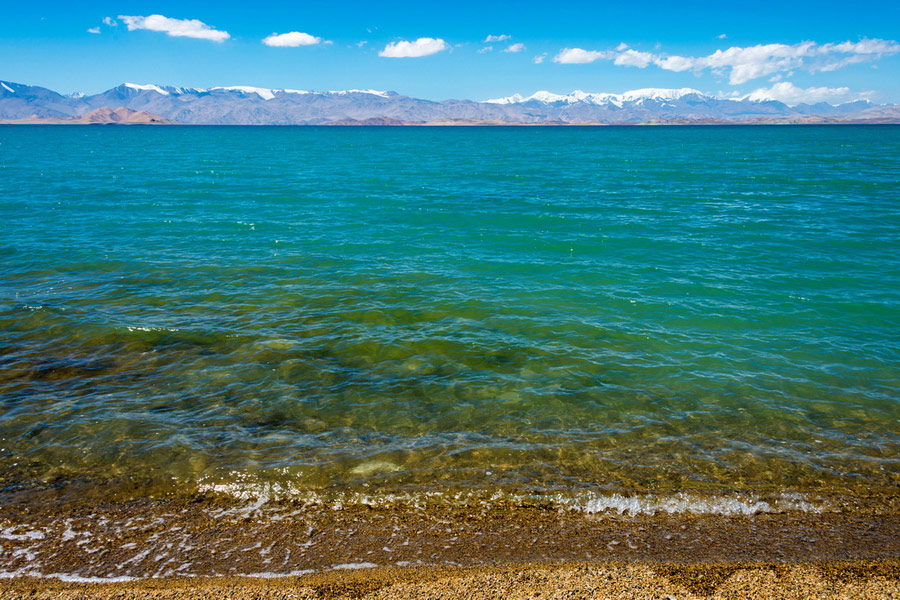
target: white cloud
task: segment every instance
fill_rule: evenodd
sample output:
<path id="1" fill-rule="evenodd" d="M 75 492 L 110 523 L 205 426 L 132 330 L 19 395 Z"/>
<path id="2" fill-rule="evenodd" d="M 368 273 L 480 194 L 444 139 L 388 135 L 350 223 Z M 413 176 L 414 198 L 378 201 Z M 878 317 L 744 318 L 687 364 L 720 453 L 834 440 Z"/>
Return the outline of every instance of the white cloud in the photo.
<path id="1" fill-rule="evenodd" d="M 715 69 L 730 69 L 729 82 L 736 85 L 761 77 L 801 67 L 804 63 L 804 59 L 814 51 L 816 44 L 812 42 L 804 42 L 796 45 L 774 44 L 767 44 L 748 47 L 731 47 L 724 51 L 718 50 L 709 56 L 693 58 L 687 57 L 684 64 L 689 64 L 692 69 L 699 70 L 708 68 Z"/>
<path id="2" fill-rule="evenodd" d="M 379 52 L 379 56 L 397 58 L 422 57 L 438 53 L 450 47 L 443 39 L 437 38 L 423 37 L 411 42 L 409 41 L 400 41 L 387 44 L 383 50 Z"/>
<path id="3" fill-rule="evenodd" d="M 111 27 L 115 27 L 118 26 L 118 22 L 114 19 L 108 16 L 107 16 L 103 18 L 102 23 L 106 25 Z"/>
<path id="4" fill-rule="evenodd" d="M 262 43 L 271 47 L 296 47 L 320 44 L 321 38 L 302 32 L 293 31 L 282 34 L 273 34 L 263 39 Z"/>
<path id="5" fill-rule="evenodd" d="M 100 28 L 98 27 L 88 28 L 87 32 L 93 34 L 100 34 Z"/>
<path id="6" fill-rule="evenodd" d="M 535 56 L 533 59 L 534 64 L 539 64 L 543 63 L 547 55 L 548 54 L 544 53 L 543 54 Z"/>
<path id="7" fill-rule="evenodd" d="M 729 83 L 737 85 L 761 77 L 803 68 L 811 72 L 835 70 L 854 63 L 877 60 L 883 56 L 900 53 L 900 44 L 894 41 L 864 39 L 859 42 L 830 43 L 822 45 L 810 41 L 792 45 L 780 44 L 767 44 L 748 47 L 734 47 L 718 51 L 705 57 L 687 57 L 669 56 L 653 62 L 662 68 L 672 70 L 693 70 L 714 69 L 729 70 Z"/>
<path id="8" fill-rule="evenodd" d="M 493 51 L 493 46 L 486 46 L 476 51 L 480 54 L 482 54 Z"/>
<path id="9" fill-rule="evenodd" d="M 623 42 L 616 47 L 616 50 L 620 52 L 628 49 L 629 45 Z"/>
<path id="10" fill-rule="evenodd" d="M 515 43 L 506 48 L 501 52 L 512 53 L 517 53 L 522 52 L 526 50 L 526 46 L 522 43 Z"/>
<path id="11" fill-rule="evenodd" d="M 614 64 L 620 66 L 632 66 L 640 68 L 645 68 L 653 59 L 653 55 L 649 53 L 636 51 L 631 49 L 626 49 L 615 57 Z"/>
<path id="12" fill-rule="evenodd" d="M 186 37 L 209 40 L 216 42 L 223 42 L 231 37 L 228 32 L 217 30 L 196 19 L 175 19 L 156 14 L 146 16 L 131 16 L 121 15 L 117 16 L 126 24 L 128 31 L 145 30 L 163 32 L 172 37 Z"/>
<path id="13" fill-rule="evenodd" d="M 727 35 L 724 33 L 717 35 L 716 38 L 722 40 L 727 39 Z"/>
<path id="14" fill-rule="evenodd" d="M 802 68 L 812 72 L 837 70 L 847 65 L 877 60 L 884 56 L 900 53 L 900 45 L 896 41 L 876 39 L 865 39 L 858 42 L 851 42 L 818 44 L 814 42 L 804 42 L 792 45 L 782 44 L 763 44 L 747 47 L 734 46 L 724 50 L 718 50 L 709 55 L 696 57 L 647 53 L 633 50 L 621 43 L 615 51 L 594 51 L 577 48 L 564 48 L 553 60 L 558 63 L 569 64 L 583 64 L 601 60 L 613 60 L 615 65 L 645 68 L 652 64 L 662 69 L 677 72 L 711 70 L 715 73 L 727 73 L 731 84 L 738 85 L 762 77 L 786 73 Z"/>
<path id="15" fill-rule="evenodd" d="M 489 35 L 485 38 L 484 43 L 488 43 L 501 42 L 511 39 L 511 35 L 502 34 L 500 35 Z"/>
<path id="16" fill-rule="evenodd" d="M 359 42 L 357 42 L 356 46 L 360 48 L 361 48 L 368 44 L 368 42 L 367 40 L 363 40 Z"/>
<path id="17" fill-rule="evenodd" d="M 852 93 L 848 87 L 835 88 L 821 87 L 800 88 L 789 82 L 779 82 L 768 88 L 760 88 L 750 93 L 746 98 L 753 101 L 777 100 L 789 105 L 794 105 L 802 103 L 807 103 L 811 104 L 820 102 L 839 103 L 868 98 L 872 92 Z"/>
<path id="18" fill-rule="evenodd" d="M 896 41 L 877 39 L 864 39 L 859 42 L 845 42 L 837 44 L 830 43 L 824 45 L 819 48 L 819 53 L 823 54 L 827 54 L 831 52 L 838 52 L 856 54 L 890 54 L 897 53 L 900 47 Z"/>
<path id="19" fill-rule="evenodd" d="M 611 59 L 616 56 L 616 52 L 606 51 L 590 51 L 579 48 L 565 48 L 558 53 L 553 59 L 553 61 L 562 64 L 585 64 L 594 62 L 601 59 Z"/>
<path id="20" fill-rule="evenodd" d="M 665 57 L 655 57 L 653 61 L 655 65 L 666 70 L 681 72 L 695 67 L 695 62 L 690 58 L 678 56 L 669 56 Z"/>

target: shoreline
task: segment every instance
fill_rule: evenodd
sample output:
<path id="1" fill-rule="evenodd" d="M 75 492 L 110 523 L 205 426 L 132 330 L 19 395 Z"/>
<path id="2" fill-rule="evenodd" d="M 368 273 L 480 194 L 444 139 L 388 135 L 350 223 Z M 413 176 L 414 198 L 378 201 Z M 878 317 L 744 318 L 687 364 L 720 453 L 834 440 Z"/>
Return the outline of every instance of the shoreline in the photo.
<path id="1" fill-rule="evenodd" d="M 890 598 L 900 596 L 900 560 L 895 558 L 863 561 L 833 561 L 790 563 L 767 562 L 743 563 L 600 562 L 556 563 L 510 563 L 472 567 L 432 566 L 408 567 L 382 567 L 354 570 L 346 569 L 274 579 L 237 577 L 183 578 L 105 583 L 64 582 L 28 579 L 0 581 L 0 590 L 6 600 L 43 599 L 51 600 L 152 598 L 185 600 L 211 598 L 248 599 L 296 599 L 361 598 L 389 600 L 412 598 L 450 599 L 587 598 L 706 600 L 711 599 L 837 599 Z"/>
<path id="2" fill-rule="evenodd" d="M 67 126 L 141 126 L 194 127 L 301 128 L 437 128 L 455 127 L 492 128 L 522 127 L 529 128 L 569 128 L 573 127 L 596 128 L 691 127 L 726 127 L 730 126 L 755 127 L 790 126 L 795 127 L 816 126 L 900 126 L 900 120 L 799 120 L 745 121 L 722 121 L 708 122 L 702 121 L 620 122 L 526 123 L 497 121 L 481 122 L 447 122 L 443 121 L 423 122 L 407 122 L 386 124 L 361 122 L 357 123 L 314 123 L 266 124 L 231 124 L 162 122 L 116 122 L 112 121 L 96 122 L 37 120 L 21 119 L 17 120 L 0 120 L 0 126 L 62 125 Z"/>
<path id="3" fill-rule="evenodd" d="M 13 579 L 52 578 L 94 580 L 259 576 L 279 576 L 301 573 L 323 573 L 357 567 L 480 567 L 505 564 L 666 563 L 686 565 L 776 563 L 795 565 L 840 561 L 900 561 L 900 494 L 887 492 L 819 498 L 819 505 L 799 504 L 749 513 L 716 511 L 715 505 L 704 512 L 653 510 L 645 512 L 608 508 L 592 513 L 547 504 L 451 506 L 446 504 L 393 506 L 353 505 L 308 505 L 263 497 L 239 500 L 197 496 L 156 500 L 62 502 L 50 491 L 38 501 L 17 502 L 8 497 L 0 506 L 0 576 Z"/>

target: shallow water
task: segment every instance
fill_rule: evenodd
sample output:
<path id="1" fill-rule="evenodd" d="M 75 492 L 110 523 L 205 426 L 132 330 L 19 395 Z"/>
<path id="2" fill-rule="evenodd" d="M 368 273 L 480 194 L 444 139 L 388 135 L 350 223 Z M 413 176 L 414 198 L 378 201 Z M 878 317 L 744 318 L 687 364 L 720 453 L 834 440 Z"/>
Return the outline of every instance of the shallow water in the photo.
<path id="1" fill-rule="evenodd" d="M 414 128 L 44 127 L 0 127 L 0 470 L 4 487 L 79 482 L 136 493 L 261 490 L 268 483 L 289 494 L 408 492 L 513 489 L 529 493 L 693 489 L 797 491 L 897 486 L 900 473 L 900 127 Z"/>

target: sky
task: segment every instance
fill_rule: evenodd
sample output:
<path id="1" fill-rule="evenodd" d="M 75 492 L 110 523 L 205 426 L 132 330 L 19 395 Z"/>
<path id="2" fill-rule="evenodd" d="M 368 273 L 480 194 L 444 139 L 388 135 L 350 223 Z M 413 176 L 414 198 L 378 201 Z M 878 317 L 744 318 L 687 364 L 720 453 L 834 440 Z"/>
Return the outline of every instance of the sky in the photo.
<path id="1" fill-rule="evenodd" d="M 556 93 L 576 91 L 617 93 L 640 88 L 691 88 L 722 97 L 773 98 L 789 103 L 865 99 L 878 103 L 900 103 L 900 2 L 879 0 L 863 3 L 799 0 L 792 2 L 753 2 L 591 1 L 494 3 L 465 0 L 449 3 L 413 1 L 345 2 L 184 2 L 133 0 L 82 3 L 48 0 L 39 2 L 15 2 L 2 9 L 0 24 L 0 80 L 46 87 L 62 93 L 97 93 L 125 82 L 199 88 L 236 85 L 310 90 L 379 89 L 432 100 L 455 98 L 482 100 L 546 90 Z"/>

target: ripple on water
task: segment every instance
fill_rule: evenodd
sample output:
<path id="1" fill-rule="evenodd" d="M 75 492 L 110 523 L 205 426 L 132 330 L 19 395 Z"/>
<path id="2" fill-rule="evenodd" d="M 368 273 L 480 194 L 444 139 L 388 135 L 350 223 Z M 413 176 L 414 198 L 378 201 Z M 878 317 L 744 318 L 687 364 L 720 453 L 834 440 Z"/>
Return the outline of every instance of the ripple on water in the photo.
<path id="1" fill-rule="evenodd" d="M 129 489 L 188 489 L 241 477 L 308 490 L 432 489 L 496 486 L 554 493 L 559 490 L 800 489 L 895 486 L 898 482 L 900 392 L 900 214 L 897 209 L 898 128 L 657 129 L 409 130 L 232 129 L 96 130 L 5 129 L 3 198 L 6 225 L 0 236 L 0 462 L 4 484 L 43 484 L 84 479 Z M 853 148 L 836 158 L 821 151 L 850 140 Z M 65 157 L 54 151 L 62 142 L 73 152 Z"/>

